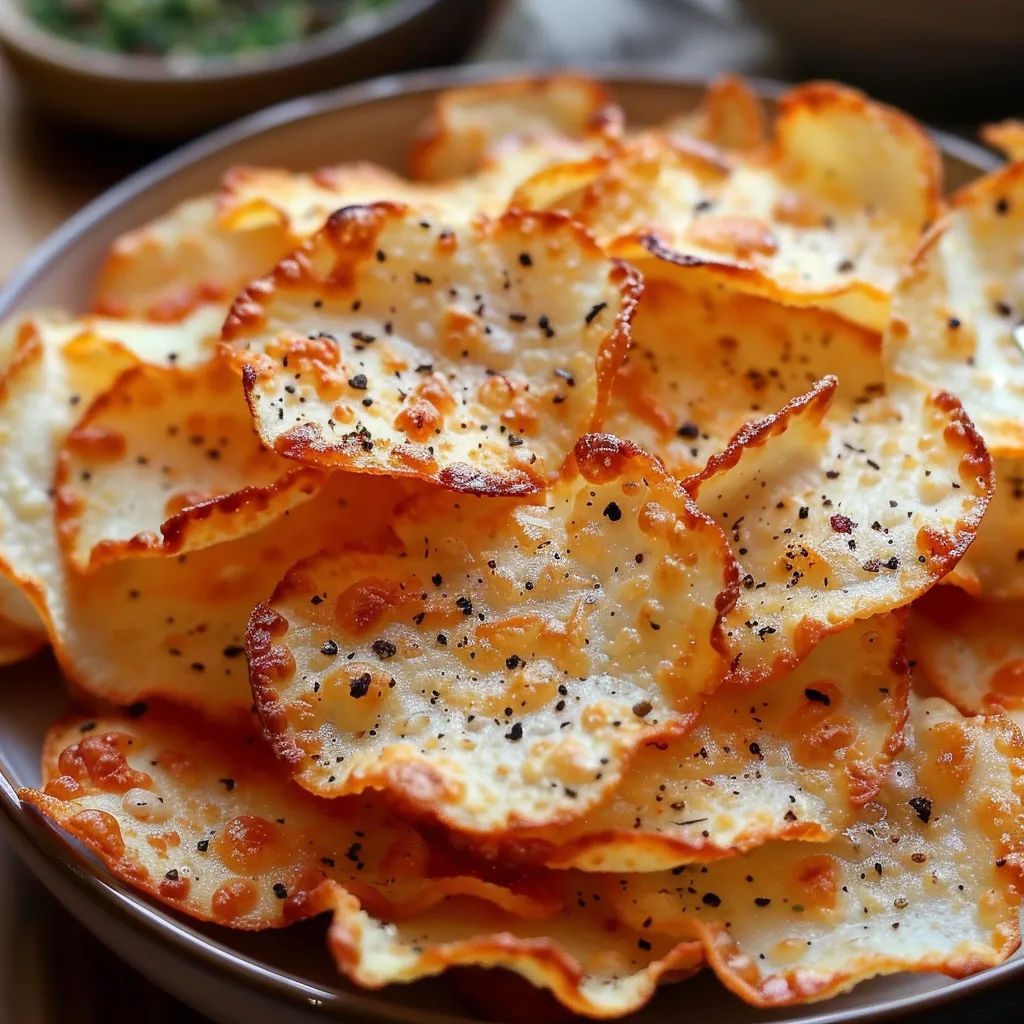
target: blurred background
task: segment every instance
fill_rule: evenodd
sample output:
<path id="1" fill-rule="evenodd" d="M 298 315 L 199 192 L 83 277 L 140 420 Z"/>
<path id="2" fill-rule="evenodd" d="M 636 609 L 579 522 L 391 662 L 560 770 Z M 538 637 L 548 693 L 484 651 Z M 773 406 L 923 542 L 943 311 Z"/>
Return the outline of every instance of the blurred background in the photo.
<path id="1" fill-rule="evenodd" d="M 789 80 L 825 76 L 856 84 L 945 129 L 972 137 L 979 123 L 1024 113 L 1024 18 L 1017 0 L 653 0 L 0 0 L 0 154 L 0 196 L 5 244 L 0 250 L 0 281 L 51 230 L 102 190 L 180 142 L 222 121 L 280 99 L 394 71 L 468 61 L 582 67 L 620 61 L 702 78 L 725 70 Z M 0 1021 L 16 1024 L 97 1023 L 200 1024 L 200 1019 L 116 962 L 48 897 L 13 859 L 0 842 Z M 969 1020 L 1008 1020 L 1019 996 L 1011 989 L 972 1003 Z M 962 1009 L 927 1016 L 933 1024 L 961 1019 Z M 92 1003 L 87 993 L 104 989 L 104 1003 Z"/>

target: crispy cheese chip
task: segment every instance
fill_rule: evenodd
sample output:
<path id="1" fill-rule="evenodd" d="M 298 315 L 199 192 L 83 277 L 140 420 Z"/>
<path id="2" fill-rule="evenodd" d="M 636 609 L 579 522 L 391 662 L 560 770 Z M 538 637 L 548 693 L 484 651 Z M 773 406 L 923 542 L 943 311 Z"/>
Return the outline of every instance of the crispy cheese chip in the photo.
<path id="1" fill-rule="evenodd" d="M 800 661 L 826 633 L 843 628 L 849 622 L 904 606 L 944 576 L 955 565 L 974 536 L 993 489 L 992 463 L 978 434 L 958 402 L 949 395 L 909 389 L 898 399 L 887 397 L 846 408 L 833 404 L 838 382 L 830 376 L 776 414 L 744 427 L 725 451 L 712 457 L 702 472 L 686 481 L 699 506 L 730 534 L 741 572 L 740 599 L 722 622 L 732 660 L 732 679 L 750 681 L 765 679 Z"/>
<path id="2" fill-rule="evenodd" d="M 662 129 L 669 138 L 678 135 L 702 140 L 724 150 L 754 150 L 768 140 L 768 127 L 761 99 L 748 82 L 740 76 L 725 73 L 712 80 L 698 107 L 690 113 L 676 117 L 664 123 Z"/>
<path id="3" fill-rule="evenodd" d="M 632 327 L 632 342 L 627 359 L 617 375 L 605 429 L 658 453 L 673 474 L 686 475 L 700 471 L 710 455 L 724 448 L 743 425 L 772 411 L 828 374 L 840 375 L 836 401 L 847 406 L 861 403 L 883 391 L 883 374 L 879 336 L 822 310 L 787 308 L 762 298 L 736 292 L 696 269 L 672 282 L 647 281 Z"/>
<path id="4" fill-rule="evenodd" d="M 38 628 L 27 629 L 7 617 L 1 617 L 0 622 L 0 667 L 17 663 L 34 655 L 46 645 L 47 639 L 41 620 Z"/>
<path id="5" fill-rule="evenodd" d="M 286 779 L 253 735 L 209 731 L 177 713 L 147 709 L 135 718 L 68 719 L 54 727 L 46 742 L 43 791 L 22 790 L 20 796 L 98 856 L 116 876 L 191 917 L 249 931 L 280 927 L 327 910 L 335 912 L 329 943 L 341 970 L 366 988 L 426 976 L 460 964 L 507 968 L 552 991 L 565 1006 L 593 1016 L 617 1016 L 645 1004 L 660 981 L 692 974 L 704 962 L 700 944 L 642 934 L 617 922 L 598 900 L 586 902 L 565 887 L 565 876 L 527 876 L 499 884 L 450 855 L 364 797 L 327 802 L 305 794 Z M 402 941 L 415 934 L 419 946 Z"/>
<path id="6" fill-rule="evenodd" d="M 318 470 L 299 467 L 267 450 L 255 434 L 237 374 L 227 364 L 214 360 L 193 369 L 144 365 L 132 368 L 94 402 L 64 440 L 57 469 L 57 528 L 68 559 L 77 570 L 90 570 L 112 559 L 128 556 L 177 554 L 215 544 L 259 529 L 316 492 L 324 478 Z"/>
<path id="7" fill-rule="evenodd" d="M 753 689 L 742 684 L 722 687 L 709 697 L 693 728 L 682 739 L 644 745 L 610 799 L 591 810 L 583 820 L 540 832 L 530 838 L 556 847 L 546 858 L 548 866 L 596 871 L 656 871 L 687 862 L 716 860 L 775 839 L 825 842 L 853 824 L 862 808 L 876 797 L 888 763 L 902 746 L 910 676 L 904 652 L 902 615 L 891 615 L 860 622 L 822 642 L 798 667 L 775 682 Z"/>
<path id="8" fill-rule="evenodd" d="M 956 584 L 970 593 L 992 600 L 1012 600 L 1024 598 L 1024 458 L 997 457 L 993 458 L 996 480 L 995 493 L 981 522 L 976 537 L 964 557 L 944 582 Z"/>
<path id="9" fill-rule="evenodd" d="M 610 253 L 638 262 L 646 277 L 675 276 L 675 269 L 702 265 L 734 287 L 790 305 L 824 307 L 869 328 L 881 330 L 887 321 L 890 295 L 902 263 L 916 247 L 921 230 L 940 211 L 940 164 L 937 151 L 926 133 L 910 119 L 849 89 L 820 82 L 794 89 L 780 100 L 774 140 L 763 152 L 723 154 L 681 138 L 648 133 L 608 155 L 573 165 L 572 174 L 557 166 L 536 175 L 518 190 L 516 201 L 526 208 L 567 208 L 590 229 Z"/>
<path id="10" fill-rule="evenodd" d="M 980 430 L 990 451 L 997 456 L 1024 456 L 1024 275 L 1020 270 L 1020 239 L 1024 226 L 1024 164 L 1020 162 L 970 184 L 950 200 L 951 211 L 928 236 L 905 273 L 893 298 L 893 317 L 885 338 L 887 367 L 896 382 L 908 378 L 956 393 Z"/>
<path id="11" fill-rule="evenodd" d="M 217 305 L 229 302 L 245 283 L 268 271 L 292 247 L 287 234 L 279 224 L 266 224 L 249 231 L 232 231 L 218 224 L 216 195 L 187 200 L 148 224 L 116 239 L 99 271 L 93 295 L 93 311 L 109 316 L 142 318 L 159 321 L 176 321 L 210 303 Z"/>
<path id="12" fill-rule="evenodd" d="M 1002 962 L 1018 947 L 1022 848 L 1024 745 L 1016 728 L 1004 718 L 964 720 L 942 700 L 922 702 L 913 714 L 914 740 L 890 772 L 884 794 L 858 826 L 828 844 L 770 843 L 747 855 L 671 872 L 634 875 L 610 881 L 609 896 L 627 924 L 684 938 L 699 938 L 706 946 L 709 964 L 728 988 L 753 1005 L 766 1007 L 808 1002 L 840 994 L 866 978 L 903 971 L 935 971 L 959 978 Z"/>
<path id="13" fill-rule="evenodd" d="M 559 887 L 565 891 L 565 904 L 558 916 L 542 921 L 519 920 L 486 900 L 454 897 L 411 918 L 391 920 L 361 908 L 359 900 L 340 887 L 334 887 L 330 901 L 334 916 L 328 935 L 329 946 L 340 971 L 357 984 L 372 989 L 434 976 L 454 967 L 504 968 L 515 972 L 540 988 L 548 989 L 563 1006 L 586 1017 L 604 1019 L 621 1017 L 641 1008 L 651 999 L 660 983 L 689 977 L 704 964 L 700 943 L 678 940 L 624 925 L 607 912 L 601 887 L 582 876 L 566 875 Z"/>
<path id="14" fill-rule="evenodd" d="M 246 643 L 254 695 L 275 747 L 303 786 L 325 796 L 385 788 L 409 805 L 458 829 L 484 833 L 541 824 L 583 813 L 617 782 L 634 748 L 684 729 L 698 694 L 715 686 L 726 668 L 718 649 L 718 616 L 735 598 L 735 568 L 720 530 L 698 512 L 658 463 L 628 443 L 606 435 L 587 435 L 576 446 L 577 469 L 533 504 L 487 501 L 438 493 L 394 522 L 406 548 L 395 556 L 324 555 L 297 566 L 252 617 Z"/>
<path id="15" fill-rule="evenodd" d="M 339 210 L 316 237 L 239 297 L 224 327 L 225 349 L 243 365 L 246 394 L 262 440 L 281 455 L 313 465 L 435 480 L 453 489 L 492 494 L 519 494 L 539 490 L 557 470 L 579 436 L 600 423 L 613 375 L 623 356 L 640 285 L 636 273 L 605 258 L 583 231 L 560 215 L 509 215 L 455 232 L 424 219 L 424 213 L 389 203 Z"/>
<path id="16" fill-rule="evenodd" d="M 171 558 L 122 558 L 82 577 L 65 565 L 54 517 L 53 484 L 58 454 L 82 404 L 86 406 L 138 357 L 123 346 L 85 333 L 64 344 L 51 344 L 33 328 L 0 387 L 0 437 L 5 440 L 5 457 L 0 467 L 0 572 L 25 594 L 45 624 L 61 667 L 72 683 L 91 694 L 124 706 L 151 695 L 170 697 L 211 714 L 227 715 L 248 708 L 251 702 L 242 644 L 245 626 L 256 596 L 270 590 L 292 562 L 321 548 L 326 537 L 341 536 L 376 551 L 393 543 L 388 513 L 409 490 L 394 480 L 336 475 L 312 502 L 306 502 L 264 529 L 231 542 Z"/>
<path id="17" fill-rule="evenodd" d="M 1011 119 L 984 126 L 981 131 L 982 138 L 988 145 L 1001 151 L 1012 161 L 1024 160 L 1024 122 L 1017 120 Z"/>
<path id="18" fill-rule="evenodd" d="M 325 167 L 305 174 L 279 169 L 242 167 L 233 169 L 225 177 L 218 201 L 220 223 L 233 230 L 250 230 L 276 224 L 285 228 L 293 242 L 302 242 L 322 228 L 330 215 L 343 207 L 384 201 L 409 204 L 452 226 L 468 224 L 477 214 L 500 215 L 522 181 L 565 156 L 564 147 L 549 141 L 535 141 L 501 152 L 472 176 L 445 183 L 411 182 L 384 168 L 366 162 Z"/>
<path id="19" fill-rule="evenodd" d="M 911 654 L 939 693 L 966 714 L 988 714 L 1005 712 L 1024 726 L 1024 634 L 1020 628 L 1024 618 L 1024 605 L 1019 601 L 998 602 L 978 600 L 954 588 L 935 588 L 914 604 L 910 632 Z"/>
<path id="20" fill-rule="evenodd" d="M 571 153 L 570 141 L 590 136 L 615 135 L 621 114 L 610 105 L 608 94 L 600 83 L 580 75 L 564 74 L 538 78 L 524 78 L 449 90 L 440 95 L 428 120 L 422 125 L 412 148 L 411 163 L 413 177 L 425 181 L 440 181 L 461 178 L 481 170 L 504 147 L 541 142 L 562 142 Z"/>
<path id="21" fill-rule="evenodd" d="M 254 730 L 212 730 L 177 710 L 142 708 L 129 717 L 69 718 L 54 726 L 45 742 L 42 791 L 21 790 L 20 797 L 90 849 L 120 879 L 192 917 L 250 931 L 281 927 L 328 909 L 317 890 L 328 880 L 347 886 L 377 912 L 390 918 L 419 915 L 456 894 L 492 900 L 512 916 L 543 919 L 558 912 L 562 894 L 528 884 L 501 886 L 458 870 L 431 851 L 418 833 L 366 798 L 328 802 L 309 796 L 287 779 Z"/>

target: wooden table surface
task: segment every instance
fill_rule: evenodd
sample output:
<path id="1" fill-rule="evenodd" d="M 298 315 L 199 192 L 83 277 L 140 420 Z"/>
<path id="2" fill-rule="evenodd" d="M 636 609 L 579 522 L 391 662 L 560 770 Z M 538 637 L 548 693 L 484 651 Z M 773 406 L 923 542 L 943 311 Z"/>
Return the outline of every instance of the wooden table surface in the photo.
<path id="1" fill-rule="evenodd" d="M 0 883 L 5 896 L 0 902 L 0 1023 L 20 1024 L 206 1024 L 199 1016 L 166 996 L 114 958 L 44 892 L 4 845 L 0 836 Z M 705 14 L 689 14 L 674 0 L 519 0 L 475 56 L 482 60 L 526 59 L 551 65 L 620 60 L 669 62 L 693 75 L 709 75 L 724 69 L 785 76 L 785 63 L 762 33 L 737 19 L 712 20 Z M 88 136 L 44 120 L 24 103 L 0 62 L 0 280 L 7 276 L 33 247 L 77 209 L 129 173 L 160 155 L 160 150 Z M 1020 1015 L 1016 1004 L 1024 993 L 1017 985 L 942 1013 L 917 1018 L 918 1024 L 958 1024 L 965 1014 L 973 1023 L 990 1024 Z M 719 6 L 725 11 L 730 0 L 702 0 L 702 7 Z"/>

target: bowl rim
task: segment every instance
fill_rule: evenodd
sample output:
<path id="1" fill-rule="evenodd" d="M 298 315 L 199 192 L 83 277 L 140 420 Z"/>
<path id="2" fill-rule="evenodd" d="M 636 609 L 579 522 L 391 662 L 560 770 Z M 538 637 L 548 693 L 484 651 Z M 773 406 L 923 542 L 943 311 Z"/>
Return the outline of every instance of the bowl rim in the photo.
<path id="1" fill-rule="evenodd" d="M 442 4 L 446 0 L 396 0 L 380 10 L 364 10 L 308 38 L 232 56 L 156 56 L 114 53 L 85 45 L 50 32 L 35 22 L 23 7 L 25 0 L 0 0 L 0 42 L 50 66 L 92 78 L 127 84 L 182 84 L 242 80 L 289 69 L 345 52 L 371 40 L 397 30 Z"/>
<path id="2" fill-rule="evenodd" d="M 128 928 L 144 928 L 155 945 L 193 961 L 196 966 L 256 989 L 276 1006 L 322 1013 L 325 1022 L 354 1014 L 360 1019 L 412 1024 L 479 1024 L 468 1018 L 380 1001 L 365 993 L 323 988 L 294 974 L 265 966 L 199 931 L 188 919 L 147 899 L 115 878 L 33 809 L 19 802 L 14 774 L 0 747 L 0 823 L 15 849 L 31 868 L 37 858 L 88 901 L 99 904 Z M 299 120 L 341 111 L 389 98 L 513 78 L 550 74 L 555 69 L 527 64 L 497 63 L 396 74 L 281 103 L 213 131 L 159 158 L 94 199 L 41 242 L 0 288 L 0 321 L 16 310 L 21 294 L 43 275 L 66 246 L 95 227 L 128 200 L 159 185 L 187 167 L 247 139 Z M 865 1024 L 943 1005 L 989 989 L 1024 971 L 1024 957 L 1018 957 L 973 977 L 954 981 L 943 988 L 800 1017 L 800 1024 Z M 707 85 L 707 78 L 685 75 L 667 66 L 609 63 L 589 66 L 583 72 L 613 87 L 639 85 L 700 89 Z M 1000 166 L 1002 161 L 987 148 L 946 133 L 929 129 L 942 151 L 984 172 Z M 748 80 L 762 98 L 775 99 L 788 87 L 785 83 L 751 76 Z"/>

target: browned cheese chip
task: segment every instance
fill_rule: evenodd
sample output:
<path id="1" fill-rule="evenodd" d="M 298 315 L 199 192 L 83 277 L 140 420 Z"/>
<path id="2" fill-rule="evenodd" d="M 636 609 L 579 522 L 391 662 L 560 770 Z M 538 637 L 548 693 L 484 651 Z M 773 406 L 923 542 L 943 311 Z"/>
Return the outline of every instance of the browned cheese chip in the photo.
<path id="1" fill-rule="evenodd" d="M 1003 152 L 1009 160 L 1014 161 L 1024 160 L 1024 122 L 1017 120 L 1010 119 L 1000 122 L 984 126 L 981 131 L 982 138 L 988 145 Z"/>
<path id="2" fill-rule="evenodd" d="M 824 640 L 804 662 L 778 680 L 753 689 L 743 684 L 720 687 L 707 701 L 693 728 L 682 739 L 645 744 L 610 798 L 588 812 L 586 819 L 536 833 L 529 839 L 555 847 L 545 860 L 550 867 L 574 867 L 589 871 L 661 871 L 686 862 L 709 861 L 747 851 L 771 839 L 825 842 L 853 824 L 865 805 L 876 798 L 888 762 L 902 747 L 910 677 L 904 653 L 903 616 L 895 614 L 864 621 Z"/>
<path id="3" fill-rule="evenodd" d="M 845 407 L 834 403 L 838 381 L 830 376 L 775 414 L 744 428 L 724 452 L 711 458 L 703 472 L 686 482 L 702 510 L 713 517 L 729 535 L 742 572 L 740 599 L 722 623 L 732 659 L 732 679 L 747 681 L 766 679 L 801 660 L 823 636 L 853 621 L 906 605 L 954 567 L 973 537 L 993 489 L 992 463 L 980 438 L 958 402 L 948 394 L 907 389 L 898 400 L 887 397 Z"/>
<path id="4" fill-rule="evenodd" d="M 678 269 L 700 265 L 740 290 L 757 293 L 788 305 L 824 307 L 871 329 L 882 330 L 888 318 L 890 294 L 902 263 L 914 249 L 924 226 L 938 215 L 941 191 L 939 154 L 925 131 L 904 115 L 869 100 L 859 93 L 825 82 L 798 87 L 781 98 L 772 144 L 753 151 L 727 154 L 683 138 L 649 132 L 610 154 L 542 171 L 522 185 L 512 203 L 529 209 L 566 208 L 591 229 L 609 253 L 637 262 L 647 277 L 674 277 Z"/>
<path id="5" fill-rule="evenodd" d="M 427 121 L 422 125 L 412 148 L 411 165 L 413 177 L 425 181 L 442 181 L 461 178 L 484 169 L 506 149 L 539 143 L 561 143 L 569 155 L 579 150 L 572 142 L 588 138 L 614 137 L 620 128 L 621 113 L 611 105 L 603 85 L 582 75 L 563 74 L 546 77 L 515 79 L 449 90 L 439 96 Z"/>
<path id="6" fill-rule="evenodd" d="M 581 814 L 616 784 L 630 756 L 646 739 L 662 739 L 684 729 L 699 694 L 716 686 L 726 666 L 719 650 L 719 614 L 735 600 L 735 566 L 720 530 L 697 510 L 657 461 L 611 435 L 587 435 L 575 447 L 578 470 L 533 503 L 499 502 L 438 492 L 394 521 L 406 550 L 388 557 L 329 554 L 295 566 L 269 601 L 255 608 L 246 643 L 254 695 L 277 750 L 304 787 L 327 796 L 378 788 L 390 790 L 407 804 L 460 830 L 485 833 L 549 823 Z"/>
<path id="7" fill-rule="evenodd" d="M 1004 718 L 964 719 L 945 701 L 920 702 L 912 713 L 913 736 L 904 755 L 894 763 L 880 801 L 867 807 L 860 823 L 828 844 L 770 843 L 746 855 L 663 873 L 633 875 L 609 880 L 608 896 L 629 925 L 704 942 L 710 966 L 729 989 L 756 1006 L 778 1006 L 812 1001 L 840 994 L 866 978 L 903 971 L 934 971 L 960 978 L 1002 962 L 1018 947 L 1024 804 L 1024 748 L 1019 731 Z"/>
<path id="8" fill-rule="evenodd" d="M 408 487 L 390 479 L 335 475 L 319 495 L 259 531 L 227 543 L 170 558 L 122 558 L 82 577 L 65 564 L 55 521 L 52 489 L 60 449 L 79 415 L 123 370 L 152 355 L 86 332 L 55 342 L 43 325 L 33 322 L 0 389 L 0 436 L 5 442 L 5 457 L 0 468 L 0 572 L 24 594 L 45 623 L 62 668 L 74 685 L 119 705 L 154 695 L 171 697 L 213 715 L 247 709 L 251 702 L 242 642 L 247 619 L 258 595 L 267 593 L 295 560 L 315 552 L 331 537 L 343 537 L 377 551 L 394 542 L 388 523 L 391 509 L 408 493 Z"/>
<path id="9" fill-rule="evenodd" d="M 740 76 L 725 73 L 712 80 L 696 109 L 690 113 L 673 118 L 661 125 L 663 132 L 670 138 L 678 135 L 703 140 L 723 150 L 753 150 L 768 140 L 768 128 L 762 101 L 750 84 Z"/>
<path id="10" fill-rule="evenodd" d="M 218 224 L 216 196 L 211 195 L 185 201 L 155 220 L 116 239 L 99 271 L 93 295 L 93 310 L 106 316 L 143 318 L 163 322 L 175 322 L 211 303 L 217 308 L 229 302 L 244 284 L 269 270 L 292 246 L 282 226 L 271 223 L 249 231 L 232 231 Z"/>
<path id="11" fill-rule="evenodd" d="M 140 366 L 128 370 L 92 404 L 64 440 L 57 468 L 57 527 L 66 556 L 75 569 L 87 571 L 113 559 L 128 556 L 177 554 L 216 544 L 257 530 L 317 492 L 324 476 L 318 470 L 298 467 L 265 448 L 254 431 L 238 376 L 228 364 L 214 360 L 195 368 Z"/>
<path id="12" fill-rule="evenodd" d="M 450 488 L 496 495 L 536 492 L 555 474 L 581 434 L 600 425 L 614 373 L 623 357 L 640 285 L 636 273 L 602 255 L 588 235 L 561 215 L 507 215 L 496 221 L 479 221 L 457 234 L 408 207 L 379 204 L 342 209 L 309 243 L 241 294 L 224 328 L 225 348 L 243 367 L 246 393 L 261 439 L 281 455 L 313 465 L 435 480 Z"/>
<path id="13" fill-rule="evenodd" d="M 128 717 L 68 718 L 51 729 L 44 752 L 42 791 L 23 789 L 19 795 L 98 856 L 116 877 L 191 916 L 235 928 L 257 930 L 284 926 L 329 908 L 318 889 L 328 880 L 344 885 L 376 913 L 395 919 L 421 914 L 456 894 L 492 901 L 511 916 L 546 918 L 559 912 L 561 894 L 526 877 L 517 885 L 498 885 L 471 873 L 460 873 L 455 863 L 430 849 L 422 836 L 367 798 L 325 802 L 303 792 L 285 776 L 254 730 L 213 730 L 180 711 L 139 706 Z"/>
<path id="14" fill-rule="evenodd" d="M 943 587 L 934 589 L 914 604 L 910 632 L 911 655 L 924 670 L 932 684 L 941 695 L 967 714 L 990 714 L 1004 712 L 1024 727 L 1024 632 L 1020 629 L 1024 618 L 1024 604 L 1019 601 L 992 602 L 973 598 L 955 588 Z"/>
<path id="15" fill-rule="evenodd" d="M 700 471 L 710 455 L 724 448 L 743 425 L 773 411 L 831 372 L 840 375 L 836 401 L 848 407 L 883 392 L 883 374 L 879 336 L 822 310 L 786 308 L 763 298 L 736 292 L 697 269 L 672 281 L 647 281 L 632 327 L 632 346 L 616 379 L 605 429 L 659 454 L 673 474 L 686 475 Z"/>

